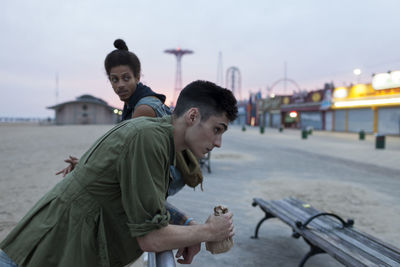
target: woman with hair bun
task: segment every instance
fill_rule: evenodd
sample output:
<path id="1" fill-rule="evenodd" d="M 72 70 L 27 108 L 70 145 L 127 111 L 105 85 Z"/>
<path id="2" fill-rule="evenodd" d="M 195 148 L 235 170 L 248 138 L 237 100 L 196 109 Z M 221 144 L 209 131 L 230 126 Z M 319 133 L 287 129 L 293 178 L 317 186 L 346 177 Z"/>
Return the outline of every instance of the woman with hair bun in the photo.
<path id="1" fill-rule="evenodd" d="M 125 42 L 118 38 L 114 43 L 114 45 L 117 49 L 111 52 L 106 56 L 104 64 L 107 75 L 114 91 L 124 103 L 122 118 L 124 120 L 141 116 L 160 117 L 171 113 L 168 107 L 164 105 L 166 97 L 163 95 L 155 93 L 148 87 L 140 83 L 141 69 L 140 61 L 134 53 L 129 51 Z"/>
<path id="2" fill-rule="evenodd" d="M 161 117 L 171 114 L 170 109 L 164 104 L 166 97 L 164 95 L 153 92 L 151 88 L 140 83 L 141 71 L 141 64 L 139 59 L 136 54 L 130 51 L 124 40 L 118 39 L 114 41 L 115 49 L 106 56 L 104 63 L 105 70 L 114 91 L 124 103 L 122 117 L 122 121 L 142 116 L 153 117 Z M 171 168 L 173 181 L 170 186 L 168 192 L 169 195 L 174 195 L 186 185 L 195 188 L 198 184 L 202 185 L 203 178 L 199 164 L 196 158 L 188 149 L 177 155 L 177 168 Z M 63 174 L 63 177 L 73 170 L 78 162 L 76 157 L 71 156 L 64 161 L 71 164 L 55 174 Z M 180 220 L 175 221 L 175 223 L 185 223 L 185 217 Z"/>

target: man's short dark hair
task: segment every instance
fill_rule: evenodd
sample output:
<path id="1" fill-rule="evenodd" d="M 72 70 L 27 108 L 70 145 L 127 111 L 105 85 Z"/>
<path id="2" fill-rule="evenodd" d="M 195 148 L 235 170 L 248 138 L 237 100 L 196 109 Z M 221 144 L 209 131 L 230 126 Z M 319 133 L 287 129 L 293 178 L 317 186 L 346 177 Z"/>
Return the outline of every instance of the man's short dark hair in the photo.
<path id="1" fill-rule="evenodd" d="M 221 87 L 211 82 L 198 80 L 187 85 L 181 92 L 178 98 L 174 113 L 178 118 L 188 110 L 193 107 L 199 108 L 200 113 L 202 120 L 207 120 L 210 116 L 215 115 L 217 116 L 225 114 L 230 122 L 234 121 L 237 117 L 238 110 L 237 107 L 237 102 L 234 96 L 230 90 Z"/>

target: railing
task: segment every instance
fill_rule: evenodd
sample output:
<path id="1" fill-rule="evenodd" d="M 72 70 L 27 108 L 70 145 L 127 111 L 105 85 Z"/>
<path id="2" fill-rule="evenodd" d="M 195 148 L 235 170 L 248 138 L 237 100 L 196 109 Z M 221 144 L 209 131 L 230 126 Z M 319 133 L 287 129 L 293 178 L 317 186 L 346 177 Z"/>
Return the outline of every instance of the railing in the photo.
<path id="1" fill-rule="evenodd" d="M 170 249 L 169 251 L 157 252 L 159 253 L 149 252 L 148 255 L 148 267 L 176 267 L 175 260 L 173 253 Z"/>
<path id="2" fill-rule="evenodd" d="M 9 123 L 50 123 L 54 122 L 54 119 L 49 117 L 48 118 L 32 117 L 0 117 L 0 122 Z"/>

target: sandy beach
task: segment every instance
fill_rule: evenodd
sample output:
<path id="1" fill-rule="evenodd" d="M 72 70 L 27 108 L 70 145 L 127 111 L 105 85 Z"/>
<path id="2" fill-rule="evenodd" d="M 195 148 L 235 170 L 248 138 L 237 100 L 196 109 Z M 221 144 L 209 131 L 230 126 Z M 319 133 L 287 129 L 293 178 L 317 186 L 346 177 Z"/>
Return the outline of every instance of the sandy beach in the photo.
<path id="1" fill-rule="evenodd" d="M 1 124 L 0 129 L 0 222 L 0 240 L 2 240 L 5 236 L 37 200 L 63 178 L 54 174 L 63 168 L 67 165 L 62 161 L 70 155 L 81 156 L 96 139 L 112 127 L 112 125 L 92 126 L 42 126 L 27 124 Z"/>
<path id="2" fill-rule="evenodd" d="M 113 126 L 110 125 L 63 126 L 52 126 L 0 124 L 0 240 L 2 240 L 13 227 L 38 199 L 63 178 L 54 174 L 66 166 L 63 160 L 70 155 L 79 157 L 86 151 L 95 140 Z M 235 203 L 239 203 L 237 209 L 241 211 L 242 207 L 249 207 L 241 213 L 237 211 L 235 216 L 244 217 L 250 216 L 252 220 L 236 220 L 240 224 L 237 230 L 244 229 L 253 229 L 257 220 L 261 217 L 261 213 L 250 206 L 252 197 L 262 197 L 268 199 L 277 199 L 293 196 L 310 203 L 317 208 L 334 211 L 346 218 L 355 218 L 358 228 L 400 248 L 400 208 L 398 196 L 386 192 L 385 185 L 381 184 L 375 190 L 373 185 L 364 185 L 353 181 L 337 180 L 316 175 L 311 177 L 303 173 L 295 176 L 288 175 L 283 172 L 274 172 L 270 170 L 266 180 L 262 177 L 266 172 L 260 167 L 248 174 L 249 178 L 245 184 L 241 184 L 240 198 L 235 197 L 229 204 L 235 211 Z M 229 173 L 235 173 L 237 168 L 242 168 L 260 161 L 260 157 L 235 145 L 244 136 L 239 127 L 233 127 L 231 131 L 227 133 L 225 139 L 226 147 L 213 152 L 212 162 L 213 174 L 205 174 L 205 192 L 200 192 L 187 189 L 172 202 L 179 202 L 189 196 L 197 203 L 196 196 L 203 198 L 209 198 L 215 191 L 207 181 L 217 176 L 226 179 Z M 285 144 L 290 144 L 292 150 L 299 149 L 297 132 L 279 136 L 275 130 L 270 134 L 271 138 L 285 138 Z M 381 163 L 391 165 L 400 160 L 399 153 L 400 142 L 395 139 L 395 144 L 384 152 L 386 156 L 395 157 L 391 163 Z M 259 135 L 256 128 L 247 132 L 242 142 L 260 142 L 255 140 Z M 210 210 L 208 206 L 203 208 L 199 206 L 198 217 L 205 219 Z M 398 165 L 390 169 L 385 166 L 381 166 L 390 173 L 400 173 Z M 315 138 L 327 138 L 325 133 L 315 133 Z M 387 188 L 387 192 L 400 191 L 400 188 Z M 236 185 L 226 183 L 227 192 Z M 188 201 L 183 207 L 187 210 L 192 202 Z M 240 243 L 241 235 L 237 234 L 235 242 Z M 339 136 L 337 140 L 347 140 L 346 137 Z M 238 190 L 233 188 L 227 195 Z M 305 153 L 313 147 L 304 148 Z M 193 266 L 203 266 L 201 262 Z M 355 157 L 350 154 L 342 157 Z M 251 232 L 242 235 L 248 237 Z M 247 246 L 241 249 L 252 249 Z M 327 168 L 327 172 L 335 172 Z M 335 153 L 334 149 L 329 153 Z"/>

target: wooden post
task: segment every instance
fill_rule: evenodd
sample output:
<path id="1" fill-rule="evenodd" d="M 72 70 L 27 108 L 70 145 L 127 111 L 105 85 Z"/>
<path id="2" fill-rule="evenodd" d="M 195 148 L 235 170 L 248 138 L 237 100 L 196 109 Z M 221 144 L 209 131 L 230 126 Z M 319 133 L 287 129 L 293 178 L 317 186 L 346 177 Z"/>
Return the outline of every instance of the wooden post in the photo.
<path id="1" fill-rule="evenodd" d="M 372 107 L 372 108 L 374 112 L 374 118 L 373 131 L 374 133 L 378 133 L 378 116 L 379 108 L 377 107 Z"/>

